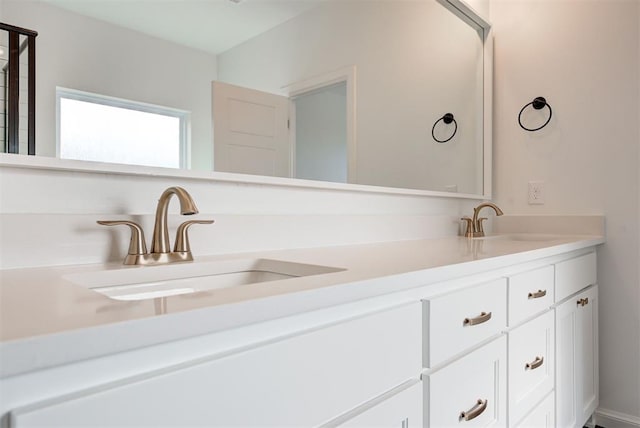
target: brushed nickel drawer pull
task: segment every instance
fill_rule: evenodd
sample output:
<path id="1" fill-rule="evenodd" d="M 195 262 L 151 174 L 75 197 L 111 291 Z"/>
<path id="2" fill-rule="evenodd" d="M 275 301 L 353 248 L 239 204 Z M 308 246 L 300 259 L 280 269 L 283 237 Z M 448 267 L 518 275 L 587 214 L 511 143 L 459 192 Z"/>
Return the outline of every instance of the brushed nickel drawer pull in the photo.
<path id="1" fill-rule="evenodd" d="M 578 300 L 577 303 L 578 306 L 582 306 L 583 307 L 589 303 L 589 299 L 587 298 L 582 298 Z"/>
<path id="2" fill-rule="evenodd" d="M 462 411 L 459 416 L 459 420 L 469 421 L 475 418 L 481 414 L 485 411 L 487 406 L 488 400 L 478 399 L 476 404 L 470 409 L 466 411 Z"/>
<path id="3" fill-rule="evenodd" d="M 532 292 L 528 293 L 528 298 L 530 299 L 534 299 L 546 296 L 547 291 L 545 290 L 539 290 L 536 292 Z"/>
<path id="4" fill-rule="evenodd" d="M 485 322 L 491 319 L 493 313 L 489 312 L 480 312 L 482 313 L 478 316 L 474 318 L 465 318 L 463 322 L 463 325 L 477 325 Z"/>
<path id="5" fill-rule="evenodd" d="M 544 360 L 544 357 L 540 357 L 536 356 L 535 360 L 533 362 L 527 363 L 525 365 L 525 370 L 533 370 L 539 367 L 543 364 Z"/>

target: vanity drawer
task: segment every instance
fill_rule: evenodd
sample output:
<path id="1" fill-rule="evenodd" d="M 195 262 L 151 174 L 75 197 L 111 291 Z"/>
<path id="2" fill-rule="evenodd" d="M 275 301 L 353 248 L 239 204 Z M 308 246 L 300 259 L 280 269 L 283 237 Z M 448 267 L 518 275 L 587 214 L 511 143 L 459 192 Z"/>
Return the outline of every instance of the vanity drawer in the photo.
<path id="1" fill-rule="evenodd" d="M 554 346 L 555 342 L 554 327 L 554 311 L 548 311 L 542 315 L 513 330 L 508 333 L 509 379 L 509 421 L 512 426 L 532 410 L 534 406 L 553 390 L 554 384 Z"/>
<path id="2" fill-rule="evenodd" d="M 373 406 L 344 423 L 337 425 L 341 428 L 419 428 L 423 427 L 423 387 L 421 382 L 417 382 L 410 387 Z M 322 426 L 322 428 L 336 426 L 330 423 Z"/>
<path id="3" fill-rule="evenodd" d="M 555 302 L 559 302 L 573 294 L 591 285 L 596 284 L 597 280 L 596 263 L 596 253 L 594 252 L 565 261 L 555 264 Z"/>
<path id="4" fill-rule="evenodd" d="M 555 428 L 555 394 L 552 392 L 540 403 L 519 423 L 514 427 L 519 428 Z"/>
<path id="5" fill-rule="evenodd" d="M 501 332 L 506 327 L 506 279 L 502 278 L 497 280 L 440 297 L 423 301 L 423 330 L 424 334 L 423 349 L 423 363 L 426 368 L 432 367 L 461 352 Z"/>
<path id="6" fill-rule="evenodd" d="M 506 398 L 507 376 L 506 351 L 506 337 L 502 336 L 472 352 L 460 359 L 426 376 L 423 380 L 425 391 L 425 427 L 495 427 L 506 426 Z"/>
<path id="7" fill-rule="evenodd" d="M 525 272 L 508 277 L 508 322 L 509 326 L 514 326 L 526 319 L 551 307 L 554 302 L 554 266 L 545 266 L 545 267 Z"/>
<path id="8" fill-rule="evenodd" d="M 80 427 L 101 426 L 317 426 L 386 392 L 411 379 L 417 380 L 420 372 L 420 327 L 421 305 L 418 302 L 353 319 L 252 348 L 214 356 L 122 380 L 15 409 L 11 413 L 13 428 L 48 426 Z"/>

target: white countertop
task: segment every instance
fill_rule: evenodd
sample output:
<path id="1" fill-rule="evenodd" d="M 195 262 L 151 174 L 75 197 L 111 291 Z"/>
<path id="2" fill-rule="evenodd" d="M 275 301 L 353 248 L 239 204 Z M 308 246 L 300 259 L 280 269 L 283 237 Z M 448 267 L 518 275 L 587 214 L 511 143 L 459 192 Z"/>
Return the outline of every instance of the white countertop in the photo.
<path id="1" fill-rule="evenodd" d="M 118 264 L 102 264 L 2 270 L 0 276 L 0 378 L 34 369 L 228 329 L 444 281 L 594 246 L 605 242 L 602 236 L 555 235 L 551 236 L 522 235 L 514 239 L 491 237 L 485 239 L 449 238 L 240 254 L 220 256 L 196 257 L 196 262 L 249 258 L 264 258 L 342 268 L 340 272 L 280 280 L 140 301 L 118 301 L 65 279 L 70 275 L 95 271 L 119 269 L 155 269 L 151 267 L 128 267 Z M 56 358 L 50 349 L 57 349 L 66 344 Z M 46 362 L 38 350 L 48 349 Z"/>

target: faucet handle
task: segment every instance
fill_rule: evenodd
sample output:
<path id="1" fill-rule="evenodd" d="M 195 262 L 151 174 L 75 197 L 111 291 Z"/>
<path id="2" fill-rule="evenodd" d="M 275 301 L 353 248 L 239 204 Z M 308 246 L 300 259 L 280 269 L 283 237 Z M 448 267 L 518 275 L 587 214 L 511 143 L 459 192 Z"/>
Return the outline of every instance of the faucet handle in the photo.
<path id="1" fill-rule="evenodd" d="M 461 220 L 465 221 L 466 225 L 465 237 L 473 237 L 474 228 L 473 225 L 473 220 L 466 216 L 461 218 Z"/>
<path id="2" fill-rule="evenodd" d="M 108 226 L 125 225 L 130 227 L 131 231 L 131 237 L 128 252 L 129 255 L 143 255 L 147 253 L 146 242 L 145 244 L 144 233 L 141 227 L 136 223 L 131 221 L 121 220 L 116 221 L 97 221 L 98 224 Z"/>
<path id="3" fill-rule="evenodd" d="M 476 224 L 477 232 L 482 235 L 478 235 L 480 236 L 484 236 L 483 224 L 483 220 L 484 221 L 488 219 L 486 217 L 482 217 L 477 220 L 477 226 Z"/>
<path id="4" fill-rule="evenodd" d="M 187 253 L 191 251 L 187 232 L 188 228 L 194 224 L 210 224 L 214 223 L 214 220 L 189 220 L 191 221 L 186 221 L 179 225 L 177 231 L 175 243 L 173 252 L 178 252 Z"/>

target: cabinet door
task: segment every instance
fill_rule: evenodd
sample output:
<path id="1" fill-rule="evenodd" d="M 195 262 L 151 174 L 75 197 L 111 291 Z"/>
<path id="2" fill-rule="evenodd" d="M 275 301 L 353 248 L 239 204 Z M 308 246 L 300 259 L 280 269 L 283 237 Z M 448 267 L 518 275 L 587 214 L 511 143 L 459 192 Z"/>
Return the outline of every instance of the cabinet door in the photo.
<path id="1" fill-rule="evenodd" d="M 578 420 L 581 426 L 586 422 L 598 406 L 599 398 L 598 392 L 599 388 L 598 343 L 598 299 L 597 285 L 580 294 L 576 300 L 576 307 L 578 311 L 579 333 L 577 344 L 578 350 L 579 369 L 578 374 L 580 381 L 578 384 L 580 388 L 577 395 L 578 401 Z M 578 299 L 587 299 L 585 306 L 577 305 Z"/>
<path id="2" fill-rule="evenodd" d="M 379 403 L 355 417 L 338 426 L 343 428 L 422 428 L 422 417 L 423 408 L 422 403 L 422 383 L 418 382 L 407 389 Z"/>
<path id="3" fill-rule="evenodd" d="M 430 374 L 423 379 L 425 386 L 425 426 L 434 428 L 447 427 L 507 427 L 506 414 L 506 392 L 507 384 L 506 337 L 502 336 L 495 340 L 438 370 Z"/>
<path id="4" fill-rule="evenodd" d="M 558 426 L 567 427 L 582 427 L 598 405 L 598 335 L 597 286 L 594 286 L 574 296 L 556 308 L 556 418 Z"/>
<path id="5" fill-rule="evenodd" d="M 576 360 L 578 349 L 577 339 L 579 324 L 577 317 L 578 313 L 575 300 L 571 299 L 563 304 L 558 306 L 555 311 L 556 321 L 556 418 L 558 426 L 567 428 L 577 426 L 577 413 L 576 384 L 577 380 L 576 365 Z"/>

